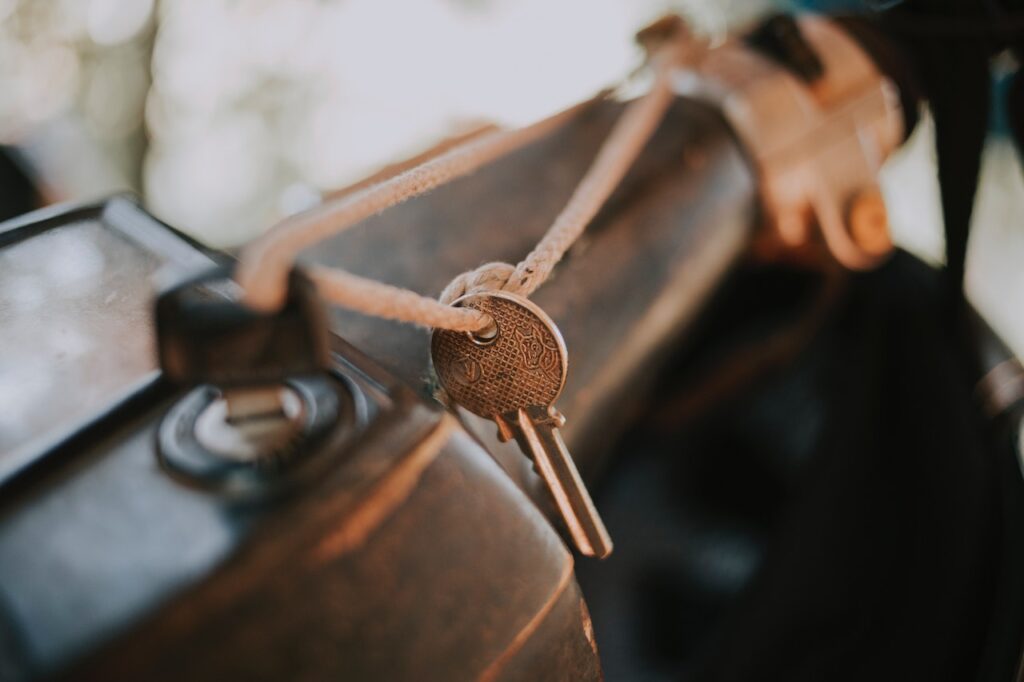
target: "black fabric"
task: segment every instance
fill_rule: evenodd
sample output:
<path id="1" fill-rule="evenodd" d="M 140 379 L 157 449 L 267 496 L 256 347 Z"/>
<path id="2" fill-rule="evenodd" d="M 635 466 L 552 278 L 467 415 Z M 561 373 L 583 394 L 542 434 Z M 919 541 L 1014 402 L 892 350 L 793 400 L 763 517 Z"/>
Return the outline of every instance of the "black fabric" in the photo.
<path id="1" fill-rule="evenodd" d="M 971 218 L 991 106 L 991 89 L 990 59 L 1001 51 L 1018 47 L 1024 38 L 1024 0 L 909 0 L 876 17 L 878 22 L 901 52 L 907 56 L 935 120 L 935 141 L 946 242 L 947 282 L 947 306 L 951 308 L 951 318 L 959 318 L 965 310 L 962 289 Z M 1013 115 L 1015 104 L 1011 95 L 1008 114 Z"/>
<path id="2" fill-rule="evenodd" d="M 904 253 L 877 271 L 852 277 L 845 295 L 819 333 L 790 365 L 763 378 L 696 422 L 670 427 L 640 424 L 623 443 L 615 464 L 597 492 L 597 502 L 616 541 L 616 553 L 604 563 L 580 562 L 578 569 L 609 680 L 1011 680 L 1021 638 L 1021 516 L 1022 482 L 1014 455 L 975 402 L 976 375 L 961 340 L 950 334 L 943 311 L 942 276 Z M 690 355 L 666 378 L 661 399 L 671 399 L 673 379 L 693 369 Z"/>
<path id="3" fill-rule="evenodd" d="M 978 182 L 982 153 L 988 125 L 991 86 L 988 61 L 992 47 L 984 40 L 951 41 L 947 39 L 924 36 L 912 39 L 920 76 L 926 90 L 935 124 L 935 145 L 946 241 L 946 256 L 950 288 L 950 303 L 959 310 L 962 305 L 961 293 L 965 267 L 970 223 Z"/>
<path id="4" fill-rule="evenodd" d="M 30 180 L 14 158 L 14 151 L 10 148 L 0 145 L 0 221 L 16 217 L 37 208 L 40 204 L 38 193 Z"/>

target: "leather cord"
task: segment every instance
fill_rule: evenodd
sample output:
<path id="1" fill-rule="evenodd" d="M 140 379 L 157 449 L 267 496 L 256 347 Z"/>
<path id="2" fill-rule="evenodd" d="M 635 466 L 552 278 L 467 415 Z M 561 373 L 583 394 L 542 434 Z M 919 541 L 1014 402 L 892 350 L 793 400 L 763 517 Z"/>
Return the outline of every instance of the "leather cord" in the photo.
<path id="1" fill-rule="evenodd" d="M 626 108 L 567 204 L 533 251 L 520 264 L 490 263 L 455 278 L 438 301 L 415 292 L 330 267 L 314 266 L 307 271 L 322 296 L 330 302 L 371 315 L 455 331 L 482 331 L 493 322 L 480 311 L 448 305 L 455 298 L 471 291 L 501 289 L 527 296 L 541 285 L 612 193 L 657 128 L 673 98 L 670 72 L 704 46 L 687 34 L 665 41 L 650 55 L 656 78 L 649 92 Z M 256 310 L 271 311 L 279 309 L 287 294 L 287 276 L 301 250 L 329 236 L 334 235 L 383 210 L 467 174 L 551 132 L 577 113 L 578 107 L 518 130 L 493 132 L 477 136 L 417 166 L 286 220 L 242 251 L 235 278 L 243 290 L 243 302 Z"/>

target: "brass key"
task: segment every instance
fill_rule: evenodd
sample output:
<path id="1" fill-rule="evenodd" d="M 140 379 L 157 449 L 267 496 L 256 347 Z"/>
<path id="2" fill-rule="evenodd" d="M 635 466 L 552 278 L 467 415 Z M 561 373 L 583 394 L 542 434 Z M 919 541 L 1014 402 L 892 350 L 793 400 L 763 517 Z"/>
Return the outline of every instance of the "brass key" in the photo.
<path id="1" fill-rule="evenodd" d="M 604 558 L 612 552 L 612 542 L 558 430 L 565 420 L 553 405 L 561 392 L 566 378 L 568 357 L 565 344 L 556 326 L 542 310 L 525 298 L 502 292 L 466 295 L 453 304 L 475 308 L 492 316 L 496 327 L 483 336 L 440 329 L 434 331 L 432 339 L 432 358 L 439 381 L 452 399 L 471 412 L 497 422 L 499 439 L 504 442 L 514 438 L 533 461 L 536 470 L 546 484 L 580 554 Z"/>

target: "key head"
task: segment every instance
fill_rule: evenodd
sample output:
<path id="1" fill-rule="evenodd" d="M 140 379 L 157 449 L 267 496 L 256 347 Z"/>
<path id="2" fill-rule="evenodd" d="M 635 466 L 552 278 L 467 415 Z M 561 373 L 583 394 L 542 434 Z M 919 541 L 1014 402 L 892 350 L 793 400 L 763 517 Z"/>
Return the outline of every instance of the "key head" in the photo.
<path id="1" fill-rule="evenodd" d="M 497 330 L 490 339 L 480 339 L 469 333 L 438 329 L 433 332 L 431 348 L 433 362 L 439 381 L 454 401 L 475 414 L 492 419 L 500 419 L 502 415 L 532 406 L 550 407 L 560 395 L 567 374 L 568 356 L 564 340 L 552 320 L 538 307 L 523 297 L 503 292 L 490 292 L 463 296 L 452 305 L 471 307 L 492 316 Z"/>

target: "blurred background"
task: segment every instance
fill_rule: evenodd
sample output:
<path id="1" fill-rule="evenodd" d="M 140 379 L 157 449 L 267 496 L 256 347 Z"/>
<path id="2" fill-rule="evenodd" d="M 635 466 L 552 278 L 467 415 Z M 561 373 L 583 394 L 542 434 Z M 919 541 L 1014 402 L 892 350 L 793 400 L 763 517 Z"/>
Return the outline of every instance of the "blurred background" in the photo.
<path id="1" fill-rule="evenodd" d="M 439 140 L 484 123 L 521 125 L 585 98 L 628 74 L 641 60 L 631 37 L 639 27 L 667 11 L 680 12 L 701 31 L 717 36 L 785 3 L 754 0 L 410 0 L 398 4 L 371 0 L 0 0 L 0 129 L 4 218 L 41 204 L 92 199 L 121 190 L 136 192 L 155 215 L 213 247 L 230 248 L 249 240 L 285 216 L 315 204 L 323 194 L 358 180 L 387 164 L 418 153 Z M 983 168 L 968 264 L 968 290 L 975 302 L 1019 354 L 1024 354 L 1024 178 L 1010 142 L 1001 134 L 1006 122 L 994 120 Z M 888 165 L 882 178 L 897 242 L 930 262 L 942 262 L 943 244 L 931 128 L 926 118 L 904 149 Z M 998 57 L 992 67 L 997 83 L 1017 65 Z M 26 204 L 21 175 L 41 189 Z"/>

